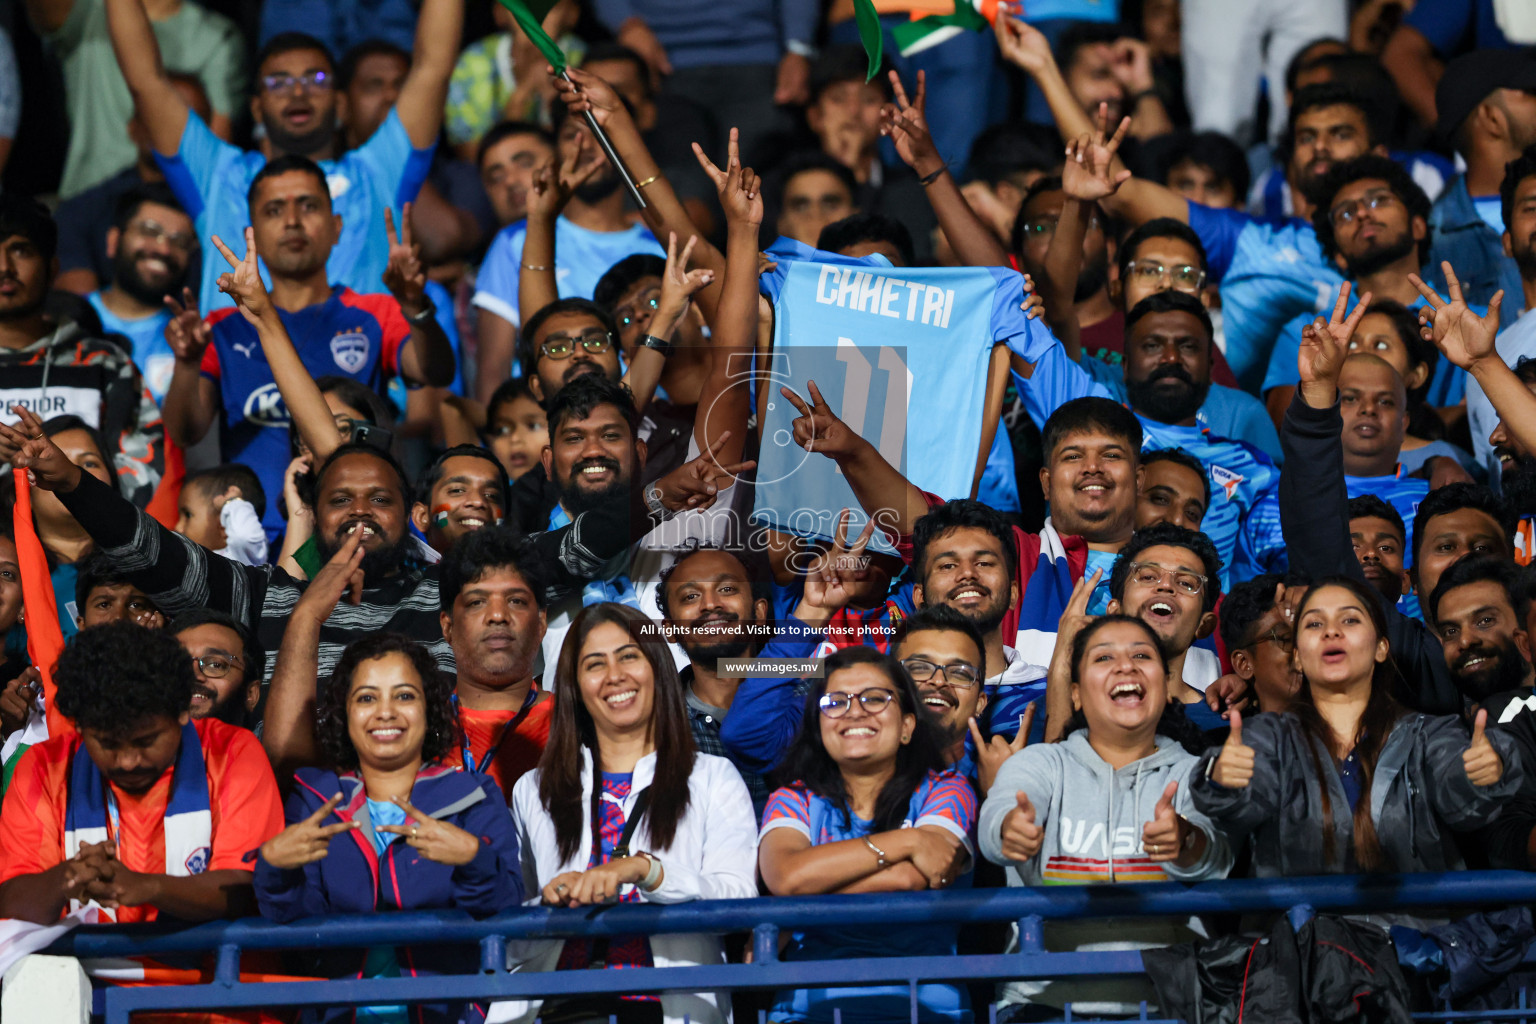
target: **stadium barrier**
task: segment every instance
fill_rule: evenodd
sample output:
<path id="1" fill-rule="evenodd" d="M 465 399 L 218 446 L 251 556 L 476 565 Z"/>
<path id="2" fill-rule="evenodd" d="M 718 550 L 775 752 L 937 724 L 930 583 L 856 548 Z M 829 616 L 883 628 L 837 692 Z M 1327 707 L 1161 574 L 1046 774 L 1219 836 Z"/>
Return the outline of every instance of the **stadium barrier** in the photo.
<path id="1" fill-rule="evenodd" d="M 671 905 L 628 904 L 588 909 L 525 908 L 478 921 L 458 912 L 414 912 L 313 919 L 285 925 L 254 919 L 176 927 L 160 924 L 77 928 L 44 952 L 84 959 L 217 952 L 217 966 L 211 984 L 109 988 L 98 991 L 105 1024 L 129 1024 L 132 1012 L 413 1003 L 452 1000 L 486 1001 L 602 994 L 903 984 L 912 989 L 914 1023 L 918 983 L 1142 974 L 1139 952 L 1047 952 L 1042 943 L 1042 924 L 1049 920 L 1237 914 L 1264 912 L 1404 913 L 1417 909 L 1498 907 L 1536 902 L 1536 873 L 1500 872 L 1225 880 L 1189 885 L 1173 883 L 955 890 L 936 892 L 704 901 Z M 505 962 L 507 940 L 675 933 L 733 933 L 752 932 L 753 963 L 604 971 L 508 972 Z M 927 956 L 784 962 L 777 955 L 781 930 L 849 926 L 850 921 L 880 929 L 912 924 L 1017 922 L 1021 948 L 1009 954 Z M 238 963 L 243 952 L 310 950 L 443 943 L 479 944 L 479 961 L 460 975 L 315 981 L 241 982 Z M 1416 1016 L 1423 1021 L 1536 1021 L 1522 990 L 1518 1006 L 1500 1011 L 1437 1011 Z M 989 1020 L 988 1010 L 978 1007 L 977 1021 Z M 1144 1021 L 1161 1021 L 1143 1009 Z"/>

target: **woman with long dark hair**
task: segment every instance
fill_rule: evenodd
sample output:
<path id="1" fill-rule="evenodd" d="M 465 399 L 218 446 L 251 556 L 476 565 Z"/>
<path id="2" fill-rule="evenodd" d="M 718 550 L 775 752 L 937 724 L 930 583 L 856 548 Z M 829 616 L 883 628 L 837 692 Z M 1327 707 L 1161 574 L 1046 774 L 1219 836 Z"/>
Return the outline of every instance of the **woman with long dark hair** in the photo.
<path id="1" fill-rule="evenodd" d="M 1178 701 L 1169 695 L 1169 658 L 1157 633 L 1139 617 L 1107 614 L 1084 626 L 1070 640 L 1070 696 L 1075 711 L 1061 743 L 1029 745 L 1003 763 L 982 809 L 978 835 L 983 854 L 1006 869 L 1009 886 L 1190 881 L 1224 877 L 1233 862 L 1228 845 L 1210 822 L 1190 808 L 1186 782 L 1197 758 L 1167 733 L 1166 719 L 1183 721 Z M 1036 1020 L 1042 1004 L 1059 1011 L 1068 1003 L 1086 1016 L 1135 1014 L 1138 1002 L 1156 997 L 1145 979 L 1066 979 L 1059 981 L 1013 981 L 1000 986 L 1001 1003 L 1011 1008 L 999 1020 Z M 1151 948 L 1205 937 L 1197 921 L 1129 920 L 1049 923 L 1044 935 L 1047 948 L 1056 951 Z"/>
<path id="2" fill-rule="evenodd" d="M 1427 715 L 1406 710 L 1391 697 L 1397 669 L 1392 659 L 1379 597 L 1351 577 L 1336 576 L 1312 585 L 1295 613 L 1296 661 L 1305 681 L 1287 713 L 1260 715 L 1246 722 L 1234 711 L 1229 741 L 1205 753 L 1192 778 L 1193 803 L 1236 843 L 1251 835 L 1253 872 L 1260 877 L 1330 873 L 1447 871 L 1465 867 L 1451 832 L 1480 829 L 1496 816 L 1502 802 L 1519 788 L 1522 774 L 1507 734 L 1485 732 L 1486 712 L 1480 710 L 1470 736 L 1461 717 Z"/>
<path id="3" fill-rule="evenodd" d="M 398 634 L 375 634 L 347 646 L 317 707 L 316 737 L 332 767 L 299 769 L 286 808 L 287 829 L 260 847 L 255 872 L 256 893 L 262 915 L 282 923 L 316 915 L 450 908 L 485 917 L 519 904 L 523 891 L 515 833 L 496 784 L 489 777 L 459 769 L 457 720 L 451 700 L 452 685 L 423 646 Z M 330 977 L 382 977 L 456 973 L 477 954 L 471 946 L 385 947 L 325 954 L 318 969 Z M 482 1019 L 479 1008 L 454 1003 L 416 1006 L 336 1007 L 307 1012 L 306 1021 L 368 1020 L 372 1024 L 436 1024 Z"/>
<path id="4" fill-rule="evenodd" d="M 700 899 L 750 898 L 758 895 L 754 872 L 756 833 L 750 794 L 730 761 L 696 751 L 676 666 L 657 624 L 638 611 L 614 602 L 587 606 L 571 625 L 561 650 L 548 740 L 538 769 L 520 778 L 513 790 L 512 811 L 523 853 L 523 877 L 546 906 L 576 907 L 622 902 L 676 903 Z M 718 935 L 687 934 L 515 943 L 508 950 L 516 970 L 554 970 L 724 963 L 724 952 Z M 536 1014 L 548 1024 L 608 1020 L 611 1013 L 626 1022 L 724 1022 L 730 1013 L 727 993 L 705 992 L 612 998 L 598 997 L 511 1005 L 509 1012 L 528 1020 Z"/>
<path id="5" fill-rule="evenodd" d="M 784 785 L 771 795 L 764 814 L 758 861 L 767 888 L 775 895 L 909 891 L 945 888 L 969 871 L 973 850 L 970 835 L 976 819 L 976 796 L 968 780 L 945 765 L 945 738 L 922 704 L 913 680 L 898 661 L 867 646 L 843 648 L 826 659 L 823 678 L 808 694 L 801 729 L 780 765 Z M 785 961 L 956 953 L 957 927 L 940 925 L 890 929 L 853 927 L 796 932 L 781 956 Z M 910 990 L 904 986 L 789 990 L 778 995 L 771 1020 L 831 1022 L 839 1009 L 847 1021 L 909 1021 Z M 969 1021 L 973 1018 L 963 988 L 942 984 L 922 984 L 917 989 L 921 1020 Z"/>

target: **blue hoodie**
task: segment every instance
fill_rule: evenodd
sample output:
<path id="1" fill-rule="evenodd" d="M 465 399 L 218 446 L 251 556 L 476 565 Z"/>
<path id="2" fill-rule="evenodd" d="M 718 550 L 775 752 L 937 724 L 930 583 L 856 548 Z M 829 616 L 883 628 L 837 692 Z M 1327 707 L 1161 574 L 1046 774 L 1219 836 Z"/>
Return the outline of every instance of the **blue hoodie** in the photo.
<path id="1" fill-rule="evenodd" d="M 516 834 L 502 794 L 490 777 L 432 763 L 418 772 L 410 802 L 428 816 L 451 823 L 481 838 L 481 852 L 468 864 L 456 867 L 430 861 L 404 842 L 392 842 L 382 856 L 375 853 L 365 791 L 360 775 L 309 768 L 299 769 L 284 811 L 289 825 L 306 819 L 339 791 L 343 802 L 321 824 L 356 821 L 359 828 L 333 837 L 327 857 L 298 869 L 278 869 L 257 854 L 254 886 L 262 915 L 280 923 L 326 915 L 403 910 L 458 909 L 482 918 L 519 905 L 524 895 Z M 399 967 L 404 977 L 462 972 L 463 964 L 476 962 L 478 952 L 472 944 L 399 949 Z M 425 1003 L 409 1009 L 411 1024 L 450 1024 L 455 1021 L 484 1019 L 480 1007 Z M 321 954 L 315 970 L 326 977 L 360 977 L 366 951 L 342 950 Z M 353 1007 L 333 1007 L 307 1012 L 303 1020 L 329 1023 L 355 1020 Z"/>

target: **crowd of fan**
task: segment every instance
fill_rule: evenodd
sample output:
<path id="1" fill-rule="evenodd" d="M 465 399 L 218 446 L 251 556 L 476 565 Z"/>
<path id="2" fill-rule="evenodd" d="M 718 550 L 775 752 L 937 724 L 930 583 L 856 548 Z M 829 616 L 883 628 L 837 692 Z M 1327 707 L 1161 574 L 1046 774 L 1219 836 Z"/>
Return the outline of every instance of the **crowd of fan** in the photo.
<path id="1" fill-rule="evenodd" d="M 850 1 L 560 0 L 543 22 L 571 65 L 559 76 L 508 14 L 449 1 L 26 0 L 22 67 L 0 32 L 0 303 L 0 458 L 8 464 L 0 529 L 0 730 L 7 744 L 0 826 L 0 916 L 43 924 L 88 905 L 112 921 L 512 908 L 935 889 L 1536 867 L 1536 70 L 1534 18 L 1520 6 L 1456 0 L 1057 0 L 940 41 L 869 76 Z M 780 389 L 771 369 L 790 299 L 774 275 L 802 260 L 859 268 L 984 267 L 999 295 L 972 395 L 985 397 L 980 449 L 952 443 L 949 461 L 975 470 L 970 493 L 929 494 L 918 458 L 894 465 L 813 386 Z M 728 1021 L 730 998 L 709 992 L 356 1011 L 366 1020 Z M 767 1004 L 775 1021 L 926 1020 L 984 1017 L 963 985 L 780 991 Z M 508 963 L 523 971 L 719 963 L 743 950 L 713 934 L 511 943 Z M 791 534 L 752 519 L 780 482 L 754 480 L 758 458 L 789 442 L 845 480 L 860 509 L 814 508 L 825 528 Z M 849 924 L 788 937 L 784 960 L 1003 950 L 1009 939 L 938 925 L 885 930 Z M 1152 981 L 1084 979 L 1000 985 L 1003 1020 L 1133 1013 Z M 311 978 L 461 973 L 475 952 L 442 946 L 335 951 L 284 969 Z M 1049 949 L 1147 949 L 1216 937 L 1215 925 L 1193 919 L 1052 925 Z M 48 205 L 13 187 L 45 159 L 13 138 L 21 102 L 67 107 L 67 154 Z M 941 445 L 968 411 L 937 381 L 913 380 L 904 431 Z M 794 409 L 785 439 L 764 435 L 767 410 L 782 398 Z M 883 3 L 887 34 L 912 6 Z"/>

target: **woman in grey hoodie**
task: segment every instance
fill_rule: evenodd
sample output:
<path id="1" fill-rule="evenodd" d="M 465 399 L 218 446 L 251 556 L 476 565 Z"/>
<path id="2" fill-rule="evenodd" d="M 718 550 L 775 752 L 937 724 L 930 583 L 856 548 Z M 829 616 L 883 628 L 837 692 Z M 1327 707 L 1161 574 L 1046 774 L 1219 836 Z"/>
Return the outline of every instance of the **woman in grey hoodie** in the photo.
<path id="1" fill-rule="evenodd" d="M 1222 834 L 1190 806 L 1185 782 L 1197 759 L 1158 729 L 1168 702 L 1168 660 L 1156 634 L 1142 619 L 1112 614 L 1093 621 L 1071 640 L 1071 696 L 1076 713 L 1063 742 L 1029 746 L 1004 762 L 981 810 L 977 836 L 984 856 L 1007 869 L 1008 885 L 1057 885 L 1209 879 L 1226 875 L 1232 856 Z M 1057 951 L 1149 948 L 1204 937 L 1198 922 L 1129 921 L 1050 922 L 1043 935 L 1047 949 Z M 1070 1001 L 1077 1012 L 1092 1014 L 1129 1013 L 1154 994 L 1146 979 L 1006 983 L 1000 993 L 1004 1005 L 1039 1004 L 1059 1008 Z"/>
<path id="2" fill-rule="evenodd" d="M 1522 781 L 1516 749 L 1506 732 L 1485 732 L 1486 712 L 1480 710 L 1470 737 L 1462 717 L 1427 715 L 1406 710 L 1390 696 L 1394 674 L 1384 615 L 1375 595 L 1353 577 L 1332 577 L 1314 584 L 1296 609 L 1296 661 L 1305 681 L 1287 713 L 1263 715 L 1244 723 L 1235 711 L 1228 743 L 1206 752 L 1191 779 L 1192 802 L 1235 843 L 1250 837 L 1254 875 L 1268 877 L 1371 871 L 1412 872 L 1457 870 L 1465 866 L 1450 831 L 1472 831 L 1491 822 Z"/>

